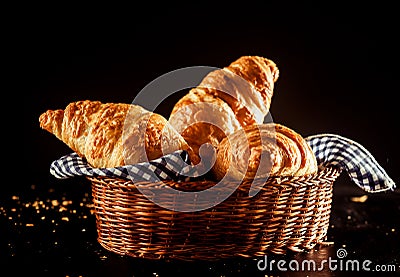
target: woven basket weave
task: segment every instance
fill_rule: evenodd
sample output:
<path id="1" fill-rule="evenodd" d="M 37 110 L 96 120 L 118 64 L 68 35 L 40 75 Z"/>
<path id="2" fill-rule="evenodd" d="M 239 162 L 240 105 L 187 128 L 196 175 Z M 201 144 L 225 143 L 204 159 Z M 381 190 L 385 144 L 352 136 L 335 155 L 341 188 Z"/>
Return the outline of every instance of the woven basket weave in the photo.
<path id="1" fill-rule="evenodd" d="M 101 177 L 88 177 L 92 184 L 92 193 L 95 210 L 96 222 L 99 243 L 106 249 L 118 254 L 149 259 L 184 260 L 216 260 L 237 257 L 254 257 L 264 255 L 268 253 L 283 254 L 289 250 L 297 252 L 310 250 L 326 239 L 329 223 L 332 199 L 333 183 L 340 174 L 340 169 L 328 167 L 313 175 L 287 178 L 268 178 L 259 193 L 252 197 L 248 196 L 251 182 L 242 182 L 234 193 L 224 201 L 208 209 L 192 212 L 182 212 L 165 209 L 151 201 L 137 189 L 137 186 L 152 186 L 156 188 L 161 184 L 144 182 L 136 183 L 126 180 Z M 204 181 L 181 183 L 163 180 L 163 185 L 168 185 L 175 188 L 199 191 L 214 185 L 212 181 Z"/>

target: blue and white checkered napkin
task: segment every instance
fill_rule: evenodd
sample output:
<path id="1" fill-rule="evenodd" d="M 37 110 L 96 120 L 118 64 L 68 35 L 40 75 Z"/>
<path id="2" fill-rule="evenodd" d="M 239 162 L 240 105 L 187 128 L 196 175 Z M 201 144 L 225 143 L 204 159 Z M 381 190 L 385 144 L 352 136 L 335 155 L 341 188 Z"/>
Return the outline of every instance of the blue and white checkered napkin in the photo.
<path id="1" fill-rule="evenodd" d="M 93 168 L 82 158 L 74 152 L 68 155 L 66 155 L 57 160 L 53 161 L 50 167 L 50 173 L 57 178 L 64 179 L 76 176 L 106 177 L 126 179 L 136 181 L 144 181 L 157 182 L 161 180 L 188 181 L 198 177 L 196 170 L 191 164 L 188 153 L 186 151 L 180 150 L 157 159 L 147 162 L 111 168 Z"/>
<path id="2" fill-rule="evenodd" d="M 192 166 L 188 155 L 186 151 L 180 150 L 151 161 L 112 168 L 93 168 L 82 158 L 75 153 L 72 153 L 52 162 L 50 169 L 51 174 L 60 179 L 69 178 L 75 176 L 83 176 L 120 178 L 135 181 L 142 181 L 157 182 L 161 180 L 173 180 L 178 182 L 198 180 L 201 176 L 196 167 Z M 349 139 L 333 134 L 322 134 L 312 136 L 305 138 L 311 147 L 315 154 L 319 165 L 324 166 L 336 166 L 347 172 L 352 181 L 362 189 L 368 192 L 377 192 L 389 190 L 394 190 L 395 186 L 394 182 L 387 174 L 370 153 L 361 145 Z"/>
<path id="3" fill-rule="evenodd" d="M 306 140 L 311 147 L 317 159 L 318 164 L 322 166 L 330 165 L 331 166 L 337 166 L 346 171 L 348 175 L 355 184 L 367 192 L 377 192 L 395 189 L 395 183 L 378 163 L 372 155 L 371 153 L 358 143 L 347 138 L 334 134 L 320 134 L 307 137 Z"/>

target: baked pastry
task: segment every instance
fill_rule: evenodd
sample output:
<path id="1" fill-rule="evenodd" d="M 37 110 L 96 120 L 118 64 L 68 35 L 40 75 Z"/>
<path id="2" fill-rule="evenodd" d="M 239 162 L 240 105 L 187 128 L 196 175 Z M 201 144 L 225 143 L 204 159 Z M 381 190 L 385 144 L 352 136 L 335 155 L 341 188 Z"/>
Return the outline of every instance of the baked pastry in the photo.
<path id="1" fill-rule="evenodd" d="M 149 111 L 138 105 L 119 103 L 103 103 L 96 101 L 85 100 L 69 103 L 65 109 L 49 110 L 39 116 L 40 127 L 53 134 L 67 145 L 80 156 L 85 158 L 92 167 L 113 167 L 142 162 L 152 160 L 180 149 L 192 152 L 185 140 L 168 122 L 163 116 Z"/>
<path id="2" fill-rule="evenodd" d="M 197 154 L 199 154 L 201 145 L 208 143 L 216 147 L 223 138 L 237 130 L 245 126 L 263 123 L 264 117 L 268 114 L 271 100 L 273 93 L 274 83 L 278 79 L 279 71 L 274 62 L 268 59 L 257 56 L 242 56 L 228 66 L 221 69 L 215 70 L 206 75 L 199 85 L 192 89 L 175 104 L 169 117 L 169 121 L 184 138 Z"/>
<path id="3" fill-rule="evenodd" d="M 246 126 L 242 129 L 235 132 L 223 139 L 217 147 L 215 163 L 212 169 L 212 174 L 216 180 L 220 180 L 225 177 L 237 180 L 249 180 L 257 178 L 264 178 L 270 176 L 301 176 L 315 173 L 318 171 L 318 167 L 315 155 L 311 148 L 302 136 L 293 130 L 283 125 L 275 123 L 265 123 Z"/>

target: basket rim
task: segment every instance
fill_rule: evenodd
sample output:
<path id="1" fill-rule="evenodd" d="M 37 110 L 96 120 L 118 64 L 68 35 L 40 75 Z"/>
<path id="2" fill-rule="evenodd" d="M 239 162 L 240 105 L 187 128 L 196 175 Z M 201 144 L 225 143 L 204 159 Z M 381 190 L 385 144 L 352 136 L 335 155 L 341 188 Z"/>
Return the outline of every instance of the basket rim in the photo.
<path id="1" fill-rule="evenodd" d="M 147 188 L 151 187 L 154 188 L 166 186 L 182 189 L 189 188 L 201 184 L 202 190 L 206 189 L 215 185 L 219 182 L 207 179 L 185 181 L 161 180 L 157 182 L 145 181 L 144 180 L 138 181 L 129 180 L 129 179 L 120 178 L 104 176 L 86 176 L 87 179 L 92 182 L 102 182 L 120 187 L 122 186 L 128 188 Z M 328 181 L 334 181 L 339 176 L 342 171 L 341 167 L 328 165 L 330 166 L 320 166 L 316 173 L 299 176 L 271 176 L 264 180 L 262 182 L 271 186 L 297 186 L 295 187 L 304 186 L 315 185 L 315 183 L 324 179 Z M 240 187 L 247 186 L 259 181 L 256 179 L 251 180 L 244 180 L 237 186 Z M 231 182 L 237 185 L 237 181 L 233 181 Z M 231 184 L 228 180 L 227 185 Z"/>

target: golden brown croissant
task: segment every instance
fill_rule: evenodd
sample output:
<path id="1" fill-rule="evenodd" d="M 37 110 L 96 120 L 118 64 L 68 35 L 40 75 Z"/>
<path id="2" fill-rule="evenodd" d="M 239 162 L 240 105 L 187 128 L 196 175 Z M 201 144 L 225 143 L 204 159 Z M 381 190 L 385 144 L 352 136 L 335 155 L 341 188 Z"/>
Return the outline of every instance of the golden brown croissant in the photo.
<path id="1" fill-rule="evenodd" d="M 301 176 L 315 173 L 318 169 L 316 158 L 311 148 L 301 135 L 289 128 L 283 125 L 274 123 L 264 123 L 247 126 L 242 129 L 231 134 L 222 140 L 217 149 L 215 164 L 212 169 L 212 174 L 217 180 L 221 180 L 227 173 L 228 178 L 239 180 L 247 180 L 257 178 L 264 178 L 270 176 Z"/>
<path id="2" fill-rule="evenodd" d="M 39 118 L 40 127 L 53 134 L 67 145 L 80 156 L 85 158 L 94 167 L 113 167 L 142 162 L 158 158 L 164 155 L 180 149 L 191 151 L 190 147 L 182 137 L 168 122 L 163 116 L 150 112 L 138 105 L 119 103 L 103 103 L 96 101 L 85 100 L 70 103 L 64 110 L 49 110 L 41 114 Z"/>
<path id="3" fill-rule="evenodd" d="M 264 122 L 264 117 L 268 114 L 273 93 L 274 83 L 277 79 L 279 75 L 279 71 L 275 63 L 268 59 L 257 56 L 242 56 L 228 66 L 211 72 L 207 75 L 197 87 L 193 88 L 174 105 L 170 116 L 169 121 L 185 139 L 195 152 L 199 154 L 199 147 L 205 143 L 209 143 L 215 147 L 224 137 L 245 126 Z"/>

